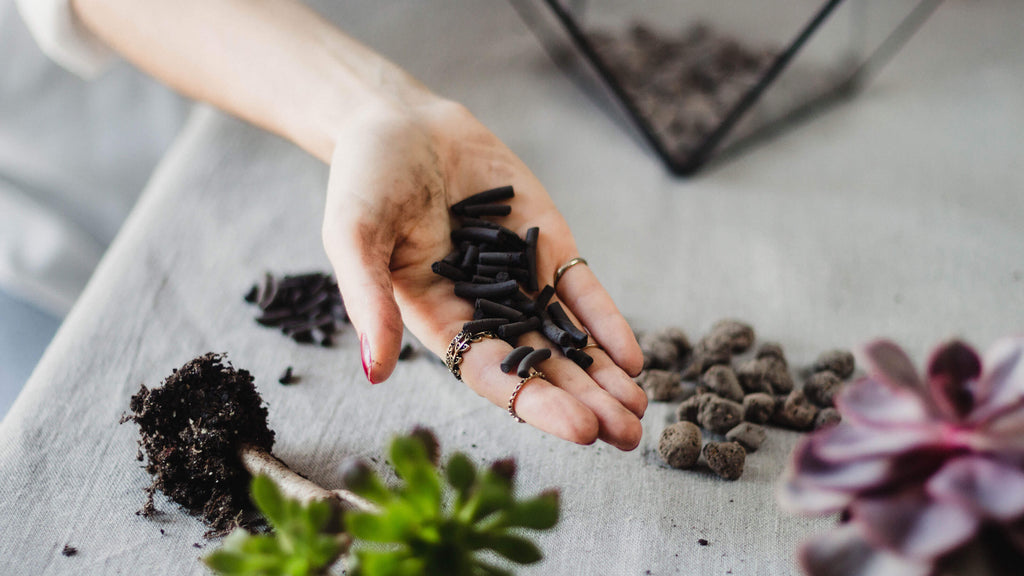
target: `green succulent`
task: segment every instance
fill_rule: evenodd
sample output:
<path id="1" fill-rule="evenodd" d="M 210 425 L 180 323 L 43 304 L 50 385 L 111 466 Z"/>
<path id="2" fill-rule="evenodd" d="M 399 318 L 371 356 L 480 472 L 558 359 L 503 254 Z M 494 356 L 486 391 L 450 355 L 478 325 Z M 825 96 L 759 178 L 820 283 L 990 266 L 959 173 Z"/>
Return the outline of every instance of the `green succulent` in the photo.
<path id="1" fill-rule="evenodd" d="M 220 548 L 203 558 L 204 563 L 218 574 L 226 576 L 312 576 L 324 574 L 348 548 L 349 538 L 331 527 L 334 512 L 329 503 L 324 501 L 312 501 L 305 505 L 284 496 L 274 482 L 267 475 L 254 476 L 251 486 L 252 498 L 258 509 L 269 522 L 274 531 L 266 534 L 252 534 L 240 528 L 228 535 Z"/>
<path id="2" fill-rule="evenodd" d="M 470 576 L 506 575 L 512 572 L 488 560 L 503 558 L 515 564 L 533 564 L 543 559 L 535 543 L 519 534 L 523 529 L 546 530 L 556 526 L 559 514 L 559 493 L 554 490 L 546 491 L 533 498 L 518 501 L 514 494 L 515 461 L 510 459 L 499 461 L 480 472 L 465 454 L 457 453 L 448 458 L 443 477 L 450 489 L 445 487 L 437 467 L 438 457 L 437 441 L 429 431 L 419 429 L 409 435 L 395 438 L 390 447 L 390 461 L 402 482 L 389 489 L 364 461 L 347 462 L 343 475 L 347 487 L 379 508 L 375 511 L 346 514 L 347 529 L 356 542 L 351 559 L 350 574 L 361 576 L 429 575 Z"/>

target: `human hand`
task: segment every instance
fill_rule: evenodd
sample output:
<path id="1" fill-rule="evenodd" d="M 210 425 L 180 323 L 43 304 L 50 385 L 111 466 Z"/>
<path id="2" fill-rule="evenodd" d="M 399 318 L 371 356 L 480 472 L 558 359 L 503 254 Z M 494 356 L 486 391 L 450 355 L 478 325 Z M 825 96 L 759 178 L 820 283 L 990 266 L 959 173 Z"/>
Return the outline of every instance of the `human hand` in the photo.
<path id="1" fill-rule="evenodd" d="M 402 342 L 403 322 L 433 352 L 443 357 L 450 341 L 473 316 L 473 304 L 454 295 L 452 282 L 431 272 L 431 265 L 452 250 L 450 204 L 494 186 L 513 185 L 512 213 L 500 222 L 522 236 L 528 227 L 540 227 L 536 267 L 541 285 L 551 283 L 558 267 L 579 254 L 568 226 L 541 184 L 520 160 L 464 108 L 449 101 L 426 98 L 409 105 L 382 104 L 361 110 L 336 136 L 323 225 L 324 246 L 334 268 L 351 319 L 359 334 L 364 370 L 371 383 L 383 382 L 394 369 Z M 516 399 L 516 413 L 531 425 L 566 440 L 588 445 L 598 438 L 625 451 L 637 447 L 642 434 L 640 420 L 648 404 L 646 396 L 630 377 L 642 369 L 642 354 L 630 328 L 588 266 L 572 266 L 558 283 L 557 297 L 576 322 L 586 327 L 601 348 L 587 348 L 595 363 L 585 371 L 556 350 L 539 368 L 547 377 L 530 380 Z M 477 342 L 463 355 L 462 378 L 476 392 L 503 409 L 520 378 L 502 373 L 497 367 L 511 348 L 505 341 L 490 339 Z M 536 347 L 551 346 L 538 332 L 523 335 L 519 343 Z"/>

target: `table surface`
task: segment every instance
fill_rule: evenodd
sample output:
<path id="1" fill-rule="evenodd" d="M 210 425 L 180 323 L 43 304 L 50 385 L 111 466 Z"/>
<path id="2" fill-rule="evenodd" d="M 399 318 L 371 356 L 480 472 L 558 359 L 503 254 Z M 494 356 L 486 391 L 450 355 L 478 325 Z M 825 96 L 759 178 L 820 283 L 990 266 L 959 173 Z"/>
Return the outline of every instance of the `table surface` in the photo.
<path id="1" fill-rule="evenodd" d="M 555 486 L 564 490 L 563 520 L 557 530 L 539 538 L 547 559 L 523 574 L 793 574 L 793 554 L 802 538 L 832 523 L 786 516 L 775 505 L 773 489 L 797 434 L 773 429 L 763 449 L 748 458 L 745 476 L 733 483 L 704 472 L 673 471 L 660 463 L 654 448 L 674 406 L 651 403 L 640 448 L 625 454 L 606 446 L 576 447 L 516 423 L 424 357 L 401 363 L 389 382 L 371 388 L 362 377 L 356 338 L 349 329 L 331 350 L 302 346 L 255 325 L 242 295 L 262 273 L 328 269 L 319 234 L 327 169 L 291 145 L 214 111 L 199 108 L 154 176 L 134 212 L 0 429 L 0 574 L 201 574 L 196 557 L 211 548 L 200 522 L 158 497 L 163 514 L 152 521 L 136 516 L 148 478 L 135 458 L 136 429 L 117 422 L 140 383 L 156 385 L 175 367 L 206 351 L 227 351 L 234 365 L 251 370 L 268 405 L 278 456 L 323 485 L 338 486 L 338 464 L 349 455 L 378 455 L 389 436 L 423 423 L 437 431 L 446 452 L 463 451 L 482 462 L 513 454 L 519 461 L 524 494 Z M 694 179 L 674 179 L 636 138 L 562 74 L 508 4 L 445 0 L 436 2 L 349 2 L 323 12 L 443 94 L 464 102 L 534 169 L 571 223 L 582 251 L 626 315 L 642 330 L 674 324 L 697 336 L 720 317 L 746 318 L 764 338 L 780 341 L 798 366 L 830 347 L 854 347 L 880 335 L 900 341 L 919 360 L 933 344 L 956 335 L 984 347 L 1001 335 L 1020 331 L 1024 317 L 1024 177 L 1019 162 L 1024 120 L 1024 7 L 1011 1 L 947 2 L 869 89 L 854 100 Z M 303 377 L 299 386 L 280 387 L 275 378 L 289 364 Z M 80 551 L 70 559 L 59 552 L 67 543 Z"/>

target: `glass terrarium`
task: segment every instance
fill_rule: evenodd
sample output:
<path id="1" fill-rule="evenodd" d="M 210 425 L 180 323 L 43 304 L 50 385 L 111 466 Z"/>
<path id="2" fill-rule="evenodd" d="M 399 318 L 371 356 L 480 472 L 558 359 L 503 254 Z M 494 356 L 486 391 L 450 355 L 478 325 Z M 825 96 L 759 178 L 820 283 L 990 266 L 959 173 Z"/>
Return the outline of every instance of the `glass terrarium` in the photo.
<path id="1" fill-rule="evenodd" d="M 674 174 L 691 175 L 715 156 L 720 157 L 761 141 L 830 105 L 855 95 L 931 14 L 942 0 L 643 0 L 629 3 L 616 0 L 511 0 L 514 6 L 563 69 L 570 73 L 586 92 L 626 116 Z"/>

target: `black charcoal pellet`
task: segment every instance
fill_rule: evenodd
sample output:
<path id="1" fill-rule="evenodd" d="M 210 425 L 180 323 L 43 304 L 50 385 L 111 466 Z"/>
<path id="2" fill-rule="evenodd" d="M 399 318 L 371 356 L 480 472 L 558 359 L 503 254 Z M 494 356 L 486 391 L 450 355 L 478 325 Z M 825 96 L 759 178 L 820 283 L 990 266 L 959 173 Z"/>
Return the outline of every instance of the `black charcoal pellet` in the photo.
<path id="1" fill-rule="evenodd" d="M 502 229 L 477 227 L 464 227 L 451 231 L 451 238 L 453 242 L 470 241 L 468 242 L 500 244 L 502 235 Z"/>
<path id="2" fill-rule="evenodd" d="M 254 303 L 257 301 L 258 293 L 258 288 L 254 283 L 244 297 L 245 302 Z"/>
<path id="3" fill-rule="evenodd" d="M 470 270 L 478 263 L 478 259 L 480 252 L 479 247 L 475 245 L 472 245 L 467 248 L 459 266 L 464 270 Z"/>
<path id="4" fill-rule="evenodd" d="M 295 313 L 298 315 L 306 315 L 315 310 L 324 303 L 328 301 L 328 294 L 321 292 L 320 293 L 316 293 L 308 300 L 295 308 Z"/>
<path id="5" fill-rule="evenodd" d="M 564 352 L 567 358 L 574 362 L 583 369 L 585 370 L 591 366 L 594 360 L 591 356 L 584 351 L 576 348 L 570 347 L 564 348 Z"/>
<path id="6" fill-rule="evenodd" d="M 326 280 L 326 277 L 323 273 L 316 272 L 315 272 L 296 275 L 285 275 L 279 282 L 279 286 L 282 288 L 292 288 L 305 286 L 317 280 Z"/>
<path id="7" fill-rule="evenodd" d="M 511 212 L 511 206 L 506 204 L 482 204 L 478 205 L 466 206 L 458 211 L 453 213 L 470 217 L 491 216 L 508 216 Z"/>
<path id="8" fill-rule="evenodd" d="M 278 326 L 292 318 L 294 315 L 291 310 L 284 309 L 280 310 L 268 311 L 255 318 L 257 323 L 266 326 Z"/>
<path id="9" fill-rule="evenodd" d="M 486 318 L 488 319 L 473 320 L 463 324 L 462 330 L 470 334 L 476 334 L 484 332 L 488 332 L 493 333 L 501 326 L 508 323 L 508 320 L 503 318 Z"/>
<path id="10" fill-rule="evenodd" d="M 524 317 L 523 313 L 515 309 L 498 303 L 493 301 L 481 298 L 476 301 L 475 306 L 475 310 L 483 315 L 482 317 L 492 318 L 493 317 L 505 318 L 511 321 L 521 321 Z"/>
<path id="11" fill-rule="evenodd" d="M 405 343 L 401 349 L 398 358 L 401 362 L 409 359 L 413 357 L 416 351 L 415 347 L 409 343 Z"/>
<path id="12" fill-rule="evenodd" d="M 550 300 L 554 294 L 555 290 L 551 285 L 546 285 L 540 292 L 536 298 L 536 302 L 538 309 L 546 309 Z"/>
<path id="13" fill-rule="evenodd" d="M 463 257 L 463 251 L 456 248 L 443 258 L 442 261 L 447 263 L 453 266 L 459 266 L 462 261 Z"/>
<path id="14" fill-rule="evenodd" d="M 500 272 L 493 277 L 496 282 L 503 282 L 512 279 L 508 272 Z"/>
<path id="15" fill-rule="evenodd" d="M 588 335 L 577 327 L 568 316 L 564 309 L 559 302 L 553 302 L 547 308 L 548 314 L 557 326 L 568 333 L 572 339 L 573 345 L 580 347 L 585 346 L 588 339 Z"/>
<path id="16" fill-rule="evenodd" d="M 524 252 L 479 252 L 478 264 L 504 266 L 522 266 L 524 263 Z"/>
<path id="17" fill-rule="evenodd" d="M 514 197 L 514 191 L 512 186 L 508 185 L 487 190 L 468 197 L 452 205 L 451 209 L 454 213 L 467 206 L 492 203 L 510 199 Z"/>
<path id="18" fill-rule="evenodd" d="M 485 298 L 493 300 L 512 296 L 514 294 L 519 292 L 518 285 L 515 280 L 510 280 L 505 282 L 489 284 L 476 284 L 465 282 L 456 282 L 454 288 L 455 293 L 458 297 L 474 300 L 478 298 Z"/>
<path id="19" fill-rule="evenodd" d="M 471 282 L 475 284 L 495 284 L 499 282 L 498 279 L 485 276 L 475 275 L 471 278 Z"/>
<path id="20" fill-rule="evenodd" d="M 481 264 L 476 265 L 476 274 L 482 276 L 493 277 L 502 272 L 509 273 L 510 269 L 506 266 L 500 266 Z"/>
<path id="21" fill-rule="evenodd" d="M 462 219 L 463 226 L 466 227 L 491 228 L 497 229 L 501 229 L 503 227 L 501 225 L 496 223 L 476 218 L 467 217 Z"/>
<path id="22" fill-rule="evenodd" d="M 532 227 L 527 230 L 525 237 L 526 247 L 524 252 L 528 274 L 527 289 L 532 292 L 538 290 L 537 263 L 536 256 L 539 232 L 539 227 Z"/>
<path id="23" fill-rule="evenodd" d="M 537 364 L 551 357 L 552 351 L 548 348 L 541 348 L 531 352 L 524 357 L 519 364 L 517 370 L 517 374 L 520 378 L 524 378 L 530 375 L 532 369 L 534 369 Z"/>
<path id="24" fill-rule="evenodd" d="M 468 280 L 469 276 L 457 267 L 443 260 L 432 263 L 431 269 L 434 273 L 446 278 L 455 282 L 465 281 Z"/>
<path id="25" fill-rule="evenodd" d="M 527 320 L 513 323 L 505 324 L 499 327 L 497 333 L 498 337 L 512 344 L 522 335 L 528 332 L 536 330 L 540 327 L 540 319 L 536 317 L 532 317 Z"/>
<path id="26" fill-rule="evenodd" d="M 534 348 L 530 346 L 519 346 L 508 353 L 501 363 L 499 368 L 505 373 L 510 374 L 516 371 L 521 361 L 529 354 L 534 351 Z"/>
<path id="27" fill-rule="evenodd" d="M 561 347 L 569 347 L 574 343 L 571 335 L 556 325 L 550 317 L 545 312 L 542 317 L 541 331 L 547 338 Z"/>

